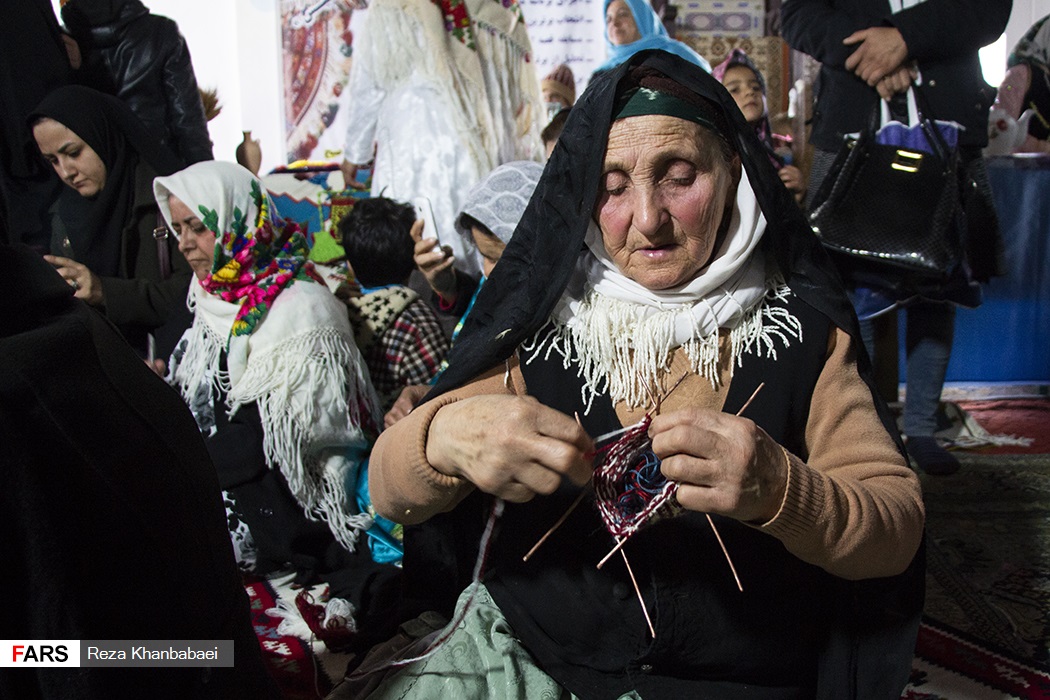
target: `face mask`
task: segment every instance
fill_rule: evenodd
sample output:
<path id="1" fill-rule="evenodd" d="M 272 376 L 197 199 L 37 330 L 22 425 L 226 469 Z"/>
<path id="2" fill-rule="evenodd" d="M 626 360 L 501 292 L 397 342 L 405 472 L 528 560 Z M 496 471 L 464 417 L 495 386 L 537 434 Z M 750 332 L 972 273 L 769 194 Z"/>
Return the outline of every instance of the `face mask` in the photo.
<path id="1" fill-rule="evenodd" d="M 547 102 L 546 105 L 547 121 L 549 122 L 560 111 L 565 108 L 563 104 L 559 102 Z"/>

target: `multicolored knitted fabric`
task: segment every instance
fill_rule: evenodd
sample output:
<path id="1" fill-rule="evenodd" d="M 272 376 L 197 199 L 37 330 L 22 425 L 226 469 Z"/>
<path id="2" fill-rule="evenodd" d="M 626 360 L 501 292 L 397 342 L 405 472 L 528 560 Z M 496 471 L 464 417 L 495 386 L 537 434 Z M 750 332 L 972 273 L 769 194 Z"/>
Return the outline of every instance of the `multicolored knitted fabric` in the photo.
<path id="1" fill-rule="evenodd" d="M 608 531 L 618 540 L 631 536 L 644 525 L 680 514 L 683 510 L 676 500 L 677 482 L 667 479 L 660 470 L 660 460 L 653 452 L 648 430 L 651 418 L 647 415 L 641 422 L 624 430 L 613 440 L 598 445 L 595 456 L 595 468 L 592 478 L 598 512 Z"/>

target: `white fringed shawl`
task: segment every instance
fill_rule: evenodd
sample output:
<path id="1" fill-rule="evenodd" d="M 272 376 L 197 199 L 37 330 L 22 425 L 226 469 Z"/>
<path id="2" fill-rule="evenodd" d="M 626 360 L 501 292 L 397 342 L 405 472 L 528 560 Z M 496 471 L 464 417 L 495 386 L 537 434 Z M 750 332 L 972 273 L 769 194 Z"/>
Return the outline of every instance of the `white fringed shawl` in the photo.
<path id="1" fill-rule="evenodd" d="M 624 276 L 606 252 L 599 227 L 593 221 L 585 237 L 589 252 L 581 255 L 574 274 L 552 314 L 552 327 L 522 346 L 526 362 L 555 353 L 562 357 L 566 368 L 574 360 L 579 363 L 579 375 L 583 380 L 583 400 L 589 409 L 595 395 L 607 390 L 614 403 L 623 401 L 631 408 L 644 407 L 659 389 L 677 348 L 684 349 L 692 371 L 717 386 L 720 331 L 729 330 L 731 358 L 730 371 L 741 364 L 744 353 L 764 354 L 775 358 L 778 341 L 786 348 L 792 340 L 801 340 L 801 323 L 783 307 L 770 305 L 771 300 L 785 298 L 790 292 L 775 273 L 769 273 L 758 245 L 767 225 L 745 173 L 741 177 L 727 236 L 712 260 L 697 277 L 673 289 L 653 291 Z"/>
<path id="2" fill-rule="evenodd" d="M 373 520 L 366 514 L 355 514 L 346 492 L 346 478 L 356 464 L 355 456 L 368 448 L 368 437 L 361 424 L 379 425 L 378 404 L 362 358 L 355 345 L 344 308 L 324 285 L 297 281 L 277 296 L 267 315 L 251 335 L 229 337 L 238 306 L 209 294 L 194 280 L 187 302 L 195 313 L 193 325 L 186 331 L 172 360 L 168 380 L 191 406 L 204 386 L 214 401 L 217 389 L 226 393 L 226 410 L 231 417 L 243 404 L 257 403 L 264 434 L 263 447 L 268 467 L 281 469 L 292 493 L 310 518 L 324 520 L 342 545 L 353 551 L 360 531 L 371 526 Z M 227 349 L 227 372 L 218 372 L 222 350 Z"/>

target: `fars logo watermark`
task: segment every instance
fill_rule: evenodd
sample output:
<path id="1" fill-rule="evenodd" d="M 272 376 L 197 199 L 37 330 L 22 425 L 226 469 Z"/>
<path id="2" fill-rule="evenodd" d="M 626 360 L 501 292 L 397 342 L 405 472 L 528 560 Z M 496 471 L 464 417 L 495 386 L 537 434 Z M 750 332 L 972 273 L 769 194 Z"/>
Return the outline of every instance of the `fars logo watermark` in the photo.
<path id="1" fill-rule="evenodd" d="M 0 640 L 0 667 L 80 667 L 80 640 Z"/>
<path id="2" fill-rule="evenodd" d="M 0 667 L 103 667 L 233 667 L 235 659 L 234 640 L 85 640 L 0 640 Z"/>

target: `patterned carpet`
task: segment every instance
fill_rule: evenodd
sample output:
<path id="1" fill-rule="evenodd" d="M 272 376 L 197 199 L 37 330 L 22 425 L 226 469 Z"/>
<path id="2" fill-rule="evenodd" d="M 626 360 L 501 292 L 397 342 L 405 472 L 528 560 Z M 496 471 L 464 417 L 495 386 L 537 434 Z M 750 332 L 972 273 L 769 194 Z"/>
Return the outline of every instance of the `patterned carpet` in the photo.
<path id="1" fill-rule="evenodd" d="M 941 698 L 1050 698 L 1050 454 L 998 455 L 958 453 L 963 466 L 958 474 L 947 477 L 922 476 L 927 508 L 928 556 L 926 623 L 919 640 L 916 667 L 932 663 L 936 669 L 947 669 L 979 682 L 965 694 L 940 694 L 913 682 L 905 696 L 911 700 Z"/>

